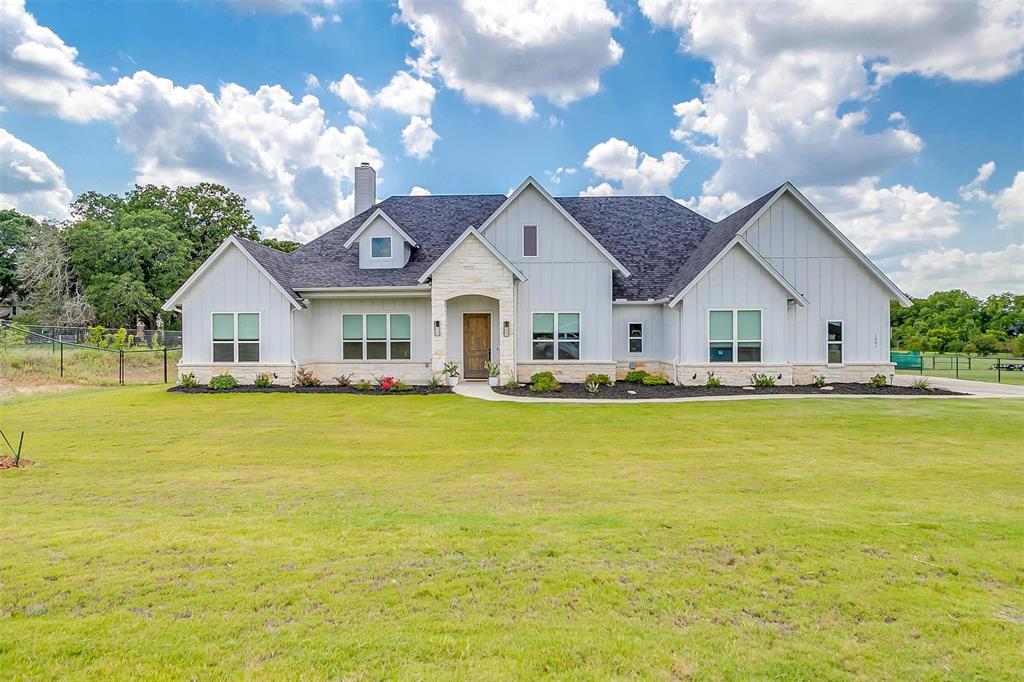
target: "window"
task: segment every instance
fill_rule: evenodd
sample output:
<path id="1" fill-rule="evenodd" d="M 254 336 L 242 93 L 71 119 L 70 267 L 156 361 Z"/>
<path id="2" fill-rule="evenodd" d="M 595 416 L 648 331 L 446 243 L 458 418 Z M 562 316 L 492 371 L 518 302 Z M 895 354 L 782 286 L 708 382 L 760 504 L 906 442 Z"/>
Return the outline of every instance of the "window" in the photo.
<path id="1" fill-rule="evenodd" d="M 371 258 L 391 258 L 392 254 L 392 238 L 389 236 L 384 236 L 382 237 L 371 237 Z"/>
<path id="2" fill-rule="evenodd" d="M 761 310 L 711 310 L 708 315 L 709 353 L 709 362 L 760 362 L 762 353 Z"/>
<path id="3" fill-rule="evenodd" d="M 411 358 L 411 322 L 409 314 L 344 314 L 342 322 L 343 330 L 342 349 L 342 357 L 346 360 L 406 360 Z"/>
<path id="4" fill-rule="evenodd" d="M 578 360 L 580 356 L 580 313 L 533 313 L 533 352 L 532 356 L 534 360 Z"/>
<path id="5" fill-rule="evenodd" d="M 535 225 L 523 225 L 523 257 L 537 257 L 538 253 L 538 227 Z"/>
<path id="6" fill-rule="evenodd" d="M 251 362 L 260 362 L 260 313 L 213 313 L 212 320 L 213 362 L 218 363 Z"/>
<path id="7" fill-rule="evenodd" d="M 827 362 L 830 364 L 843 364 L 843 321 L 827 321 Z"/>
<path id="8" fill-rule="evenodd" d="M 639 354 L 643 353 L 643 323 L 628 323 L 628 353 L 635 354 Z"/>

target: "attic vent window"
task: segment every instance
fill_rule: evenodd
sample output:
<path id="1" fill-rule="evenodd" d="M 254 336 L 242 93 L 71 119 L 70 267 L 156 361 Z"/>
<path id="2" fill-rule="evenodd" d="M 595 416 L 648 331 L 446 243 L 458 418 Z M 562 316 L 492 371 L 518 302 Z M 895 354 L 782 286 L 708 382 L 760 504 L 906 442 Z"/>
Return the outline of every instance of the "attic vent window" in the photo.
<path id="1" fill-rule="evenodd" d="M 392 239 L 389 235 L 382 237 L 371 237 L 371 257 L 384 259 L 392 257 Z"/>

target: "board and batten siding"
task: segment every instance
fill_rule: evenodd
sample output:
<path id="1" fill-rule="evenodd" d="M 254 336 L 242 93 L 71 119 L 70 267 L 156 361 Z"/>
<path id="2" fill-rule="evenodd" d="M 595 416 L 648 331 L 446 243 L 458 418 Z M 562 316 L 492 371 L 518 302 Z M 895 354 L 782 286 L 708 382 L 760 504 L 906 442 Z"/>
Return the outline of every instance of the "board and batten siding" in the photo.
<path id="1" fill-rule="evenodd" d="M 516 358 L 527 363 L 532 360 L 532 312 L 579 312 L 581 316 L 581 361 L 609 361 L 613 360 L 612 335 L 612 266 L 605 256 L 578 231 L 545 197 L 532 187 L 527 187 L 494 220 L 486 229 L 485 237 L 506 258 L 525 274 L 528 280 L 518 285 L 516 303 Z M 524 225 L 538 225 L 538 257 L 522 257 L 522 229 Z"/>
<path id="2" fill-rule="evenodd" d="M 665 360 L 667 355 L 664 351 L 663 316 L 664 305 L 658 304 L 649 305 L 631 304 L 614 304 L 613 309 L 613 345 L 614 359 L 619 362 L 661 360 Z M 643 323 L 643 353 L 628 353 L 628 331 L 630 323 Z M 671 360 L 670 356 L 666 359 Z"/>
<path id="3" fill-rule="evenodd" d="M 359 237 L 357 241 L 359 253 L 359 268 L 364 269 L 391 269 L 404 267 L 411 253 L 411 247 L 397 231 L 383 218 L 378 215 Z M 371 241 L 373 237 L 392 237 L 392 253 L 391 258 L 383 259 L 375 259 L 371 257 Z"/>
<path id="4" fill-rule="evenodd" d="M 781 363 L 789 360 L 786 354 L 787 301 L 790 295 L 754 258 L 737 244 L 731 248 L 719 262 L 703 275 L 676 306 L 680 314 L 680 363 L 705 363 L 709 362 L 708 311 L 719 309 L 762 309 L 762 363 Z"/>
<path id="5" fill-rule="evenodd" d="M 892 295 L 819 221 L 792 197 L 787 194 L 779 198 L 745 233 L 746 240 L 808 300 L 808 307 L 791 307 L 787 327 L 786 360 L 798 363 L 822 363 L 826 361 L 826 321 L 842 320 L 844 324 L 844 362 L 888 362 L 890 337 L 889 305 Z"/>
<path id="6" fill-rule="evenodd" d="M 407 298 L 314 298 L 308 300 L 308 308 L 295 313 L 295 348 L 296 359 L 299 364 L 318 363 L 342 363 L 342 315 L 347 314 L 382 314 L 397 313 L 410 315 L 411 333 L 411 361 L 428 362 L 431 357 L 430 320 L 430 299 L 426 297 L 411 297 Z"/>
<path id="7" fill-rule="evenodd" d="M 212 314 L 216 312 L 260 312 L 260 364 L 292 363 L 291 334 L 291 313 L 293 306 L 268 277 L 261 272 L 237 246 L 232 245 L 207 269 L 181 300 L 183 339 L 182 364 L 197 364 L 212 363 Z"/>

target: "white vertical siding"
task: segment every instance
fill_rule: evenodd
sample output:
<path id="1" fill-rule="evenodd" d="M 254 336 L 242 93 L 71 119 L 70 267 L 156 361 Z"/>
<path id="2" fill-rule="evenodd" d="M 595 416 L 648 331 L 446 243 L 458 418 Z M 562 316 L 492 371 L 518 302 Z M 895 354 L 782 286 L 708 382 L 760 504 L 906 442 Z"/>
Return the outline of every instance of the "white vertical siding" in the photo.
<path id="1" fill-rule="evenodd" d="M 410 315 L 412 343 L 411 348 L 411 360 L 429 361 L 431 356 L 430 301 L 428 297 L 404 298 L 366 298 L 310 299 L 307 309 L 295 312 L 295 333 L 296 359 L 300 364 L 342 362 L 342 315 L 366 313 L 402 313 Z"/>
<path id="2" fill-rule="evenodd" d="M 528 187 L 488 226 L 485 236 L 502 254 L 526 275 L 528 280 L 518 286 L 516 305 L 516 355 L 520 360 L 529 361 L 531 357 L 532 312 L 560 311 L 581 313 L 581 359 L 589 361 L 609 361 L 613 358 L 611 289 L 612 267 L 606 258 L 553 206 L 535 189 Z M 522 225 L 538 225 L 538 257 L 529 258 L 522 257 Z"/>
<path id="3" fill-rule="evenodd" d="M 805 308 L 794 307 L 790 310 L 787 334 L 787 360 L 794 362 L 826 362 L 826 321 L 843 320 L 845 337 L 844 358 L 845 362 L 888 362 L 890 292 L 837 240 L 791 196 L 783 195 L 744 234 L 749 243 L 807 298 L 809 305 Z"/>
<path id="4" fill-rule="evenodd" d="M 404 239 L 384 218 L 378 216 L 359 237 L 357 243 L 359 252 L 360 268 L 367 269 L 402 268 L 406 263 L 410 252 Z M 383 237 L 389 235 L 392 239 L 392 256 L 388 259 L 371 259 L 371 237 Z"/>
<path id="5" fill-rule="evenodd" d="M 652 305 L 613 304 L 613 351 L 615 361 L 631 361 L 664 360 L 666 355 L 663 349 L 664 338 L 663 327 L 663 312 L 664 306 L 660 304 Z M 638 354 L 628 353 L 628 328 L 630 323 L 643 323 L 643 352 Z"/>
<path id="6" fill-rule="evenodd" d="M 232 244 L 204 273 L 182 299 L 183 352 L 182 364 L 212 363 L 212 312 L 260 312 L 261 363 L 291 363 L 291 313 L 293 306 L 268 277 L 262 273 L 238 247 Z"/>

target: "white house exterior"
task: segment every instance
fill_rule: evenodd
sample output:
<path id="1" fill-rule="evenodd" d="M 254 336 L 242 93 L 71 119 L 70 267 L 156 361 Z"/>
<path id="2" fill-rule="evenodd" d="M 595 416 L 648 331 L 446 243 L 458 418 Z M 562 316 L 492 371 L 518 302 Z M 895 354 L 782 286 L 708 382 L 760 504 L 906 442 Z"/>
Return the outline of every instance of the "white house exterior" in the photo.
<path id="1" fill-rule="evenodd" d="M 499 363 L 502 382 L 548 369 L 564 381 L 581 381 L 590 372 L 621 376 L 631 368 L 642 368 L 682 384 L 703 384 L 711 371 L 728 384 L 747 384 L 752 373 L 773 373 L 781 384 L 807 383 L 818 373 L 833 381 L 863 381 L 875 374 L 893 375 L 889 354 L 889 301 L 910 301 L 788 182 L 720 221 L 712 222 L 666 197 L 554 197 L 530 177 L 511 195 L 396 196 L 376 204 L 370 182 L 357 183 L 357 205 L 368 207 L 348 221 L 288 255 L 240 238 L 230 237 L 163 306 L 182 313 L 183 351 L 178 374 L 192 373 L 203 383 L 215 374 L 230 373 L 246 384 L 264 371 L 289 384 L 299 369 L 309 369 L 327 383 L 340 374 L 357 379 L 391 374 L 411 383 L 424 383 L 451 360 L 466 378 L 484 378 L 483 361 Z"/>

